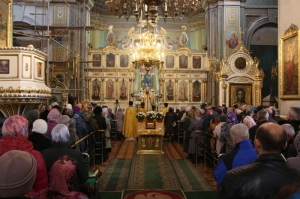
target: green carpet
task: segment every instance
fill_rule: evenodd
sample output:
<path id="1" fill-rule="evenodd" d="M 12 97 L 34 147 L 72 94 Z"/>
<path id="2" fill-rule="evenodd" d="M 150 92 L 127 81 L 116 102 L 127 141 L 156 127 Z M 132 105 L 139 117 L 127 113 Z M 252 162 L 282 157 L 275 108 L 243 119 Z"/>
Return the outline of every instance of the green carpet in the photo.
<path id="1" fill-rule="evenodd" d="M 217 199 L 218 197 L 218 191 L 193 191 L 191 192 L 184 192 L 185 195 L 187 199 Z"/>
<path id="2" fill-rule="evenodd" d="M 154 155 L 150 154 L 144 155 L 139 155 L 135 154 L 133 158 L 132 163 L 127 189 L 161 189 L 172 190 L 177 189 L 177 190 L 181 189 L 179 182 L 172 166 L 167 156 L 163 154 L 164 155 Z"/>
<path id="3" fill-rule="evenodd" d="M 190 160 L 182 159 L 175 159 L 173 160 L 169 160 L 171 161 L 176 174 L 177 174 L 179 180 L 182 188 L 185 191 L 192 191 L 196 190 L 203 191 L 209 191 L 213 190 L 211 187 L 202 175 L 197 169 L 191 162 Z"/>
<path id="4" fill-rule="evenodd" d="M 131 159 L 112 159 L 109 164 L 109 165 L 102 176 L 101 177 L 99 184 L 99 191 L 122 191 L 122 190 L 127 188 L 127 184 L 129 172 L 131 165 Z"/>
<path id="5" fill-rule="evenodd" d="M 122 195 L 122 199 L 126 199 L 147 198 L 159 198 L 163 199 L 174 198 L 187 199 L 182 191 L 183 190 L 160 190 L 154 189 L 156 190 L 142 190 L 144 191 L 138 190 L 124 190 Z"/>

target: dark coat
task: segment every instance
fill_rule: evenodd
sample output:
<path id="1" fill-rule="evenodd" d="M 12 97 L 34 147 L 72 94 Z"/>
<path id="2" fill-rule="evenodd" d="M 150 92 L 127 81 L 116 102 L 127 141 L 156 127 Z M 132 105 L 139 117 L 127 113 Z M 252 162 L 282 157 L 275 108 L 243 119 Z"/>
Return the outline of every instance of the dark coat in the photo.
<path id="1" fill-rule="evenodd" d="M 44 158 L 47 170 L 48 173 L 55 161 L 57 161 L 59 157 L 65 155 L 76 160 L 76 177 L 74 185 L 74 187 L 76 191 L 80 191 L 79 188 L 79 184 L 85 183 L 87 181 L 88 177 L 88 171 L 87 166 L 84 161 L 84 158 L 81 152 L 69 148 L 69 144 L 67 143 L 53 143 L 53 147 L 46 149 L 41 152 Z"/>
<path id="2" fill-rule="evenodd" d="M 40 151 L 44 150 L 45 149 L 50 148 L 52 145 L 52 141 L 51 139 L 47 137 L 42 134 L 34 132 L 33 132 L 28 136 L 28 140 L 32 142 L 35 150 Z"/>
<path id="3" fill-rule="evenodd" d="M 104 130 L 104 132 L 107 128 L 106 121 L 104 117 L 100 115 L 96 114 L 92 117 L 97 121 L 98 129 L 99 130 Z M 95 137 L 97 141 L 101 141 L 101 135 L 98 131 L 95 135 Z"/>
<path id="4" fill-rule="evenodd" d="M 164 119 L 164 123 L 166 126 L 165 130 L 165 134 L 175 134 L 175 132 L 173 128 L 174 127 L 173 124 L 175 122 L 177 122 L 177 116 L 175 112 L 171 111 L 167 112 L 165 117 Z"/>
<path id="5" fill-rule="evenodd" d="M 270 154 L 261 154 L 250 164 L 232 169 L 233 170 L 228 171 L 224 179 L 219 196 L 220 199 L 227 199 L 231 198 L 240 199 L 261 198 L 266 199 L 270 199 L 274 198 L 282 186 L 290 184 L 300 180 L 300 174 L 296 171 L 297 170 L 290 168 L 281 154 L 268 153 Z"/>
<path id="6" fill-rule="evenodd" d="M 258 123 L 249 129 L 249 139 L 250 139 L 253 146 L 254 146 L 254 141 L 256 133 L 256 130 L 264 123 L 269 122 L 266 120 L 265 120 L 258 122 Z"/>

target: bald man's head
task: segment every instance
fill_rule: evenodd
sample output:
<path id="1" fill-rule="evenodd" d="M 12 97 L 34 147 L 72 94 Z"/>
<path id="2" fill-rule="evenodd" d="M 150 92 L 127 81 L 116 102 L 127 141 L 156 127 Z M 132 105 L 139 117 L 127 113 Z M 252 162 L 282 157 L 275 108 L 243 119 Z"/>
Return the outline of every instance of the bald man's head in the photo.
<path id="1" fill-rule="evenodd" d="M 270 122 L 262 124 L 257 130 L 256 133 L 256 139 L 258 139 L 260 143 L 262 148 L 265 152 L 276 153 L 281 153 L 281 151 L 285 148 L 287 140 L 287 136 L 285 130 L 280 125 L 273 123 L 268 123 Z"/>

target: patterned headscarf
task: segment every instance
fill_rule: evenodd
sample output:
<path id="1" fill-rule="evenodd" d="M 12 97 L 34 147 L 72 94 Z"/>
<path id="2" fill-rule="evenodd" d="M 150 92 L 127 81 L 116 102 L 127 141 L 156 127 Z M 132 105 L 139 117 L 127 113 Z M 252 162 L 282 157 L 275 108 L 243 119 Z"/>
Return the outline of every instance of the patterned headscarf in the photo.
<path id="1" fill-rule="evenodd" d="M 27 139 L 29 131 L 28 128 L 28 121 L 25 117 L 17 115 L 13 115 L 15 116 L 11 116 L 4 121 L 2 129 L 2 135 L 5 136 L 13 136 L 20 137 L 26 139 Z"/>
<path id="2" fill-rule="evenodd" d="M 69 142 L 70 136 L 69 131 L 67 126 L 63 124 L 58 124 L 52 129 L 51 133 L 51 137 L 53 142 L 62 143 L 67 143 Z"/>
<path id="3" fill-rule="evenodd" d="M 49 173 L 50 180 L 50 184 L 48 189 L 42 190 L 35 198 L 39 199 L 48 198 L 54 198 L 75 199 L 87 199 L 88 197 L 80 192 L 76 192 L 74 188 L 74 184 L 76 175 L 76 160 L 73 159 L 68 157 L 69 156 L 64 155 L 59 158 L 53 165 Z"/>
<path id="4" fill-rule="evenodd" d="M 237 117 L 235 113 L 236 112 L 233 112 L 232 108 L 228 108 L 226 118 L 226 123 L 229 124 L 233 125 L 238 123 Z"/>
<path id="5" fill-rule="evenodd" d="M 50 122 L 57 122 L 57 120 L 60 116 L 60 112 L 56 109 L 52 109 L 49 113 L 47 117 L 49 123 Z"/>

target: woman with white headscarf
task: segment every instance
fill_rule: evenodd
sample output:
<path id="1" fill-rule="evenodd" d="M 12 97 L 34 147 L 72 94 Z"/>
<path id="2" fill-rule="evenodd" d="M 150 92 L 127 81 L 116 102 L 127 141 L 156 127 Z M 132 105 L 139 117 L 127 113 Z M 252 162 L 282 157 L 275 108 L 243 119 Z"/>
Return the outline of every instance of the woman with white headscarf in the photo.
<path id="1" fill-rule="evenodd" d="M 105 119 L 107 128 L 106 128 L 105 132 L 106 148 L 107 152 L 111 152 L 111 148 L 110 133 L 111 127 L 110 120 L 108 118 L 108 109 L 106 108 L 102 108 L 102 115 Z"/>

